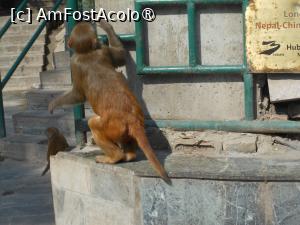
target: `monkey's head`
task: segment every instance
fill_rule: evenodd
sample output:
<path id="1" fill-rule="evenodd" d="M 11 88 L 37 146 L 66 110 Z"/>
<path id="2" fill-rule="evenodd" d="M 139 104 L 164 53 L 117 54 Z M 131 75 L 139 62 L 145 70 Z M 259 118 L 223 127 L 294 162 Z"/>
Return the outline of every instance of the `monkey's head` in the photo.
<path id="1" fill-rule="evenodd" d="M 91 23 L 85 22 L 79 22 L 74 28 L 71 33 L 70 38 L 68 42 L 68 46 L 73 49 L 76 53 L 87 53 L 96 49 L 98 45 L 98 41 L 96 33 Z"/>
<path id="2" fill-rule="evenodd" d="M 59 134 L 59 130 L 57 128 L 53 127 L 50 127 L 46 129 L 45 133 L 48 138 L 49 139 L 53 137 L 55 135 Z"/>

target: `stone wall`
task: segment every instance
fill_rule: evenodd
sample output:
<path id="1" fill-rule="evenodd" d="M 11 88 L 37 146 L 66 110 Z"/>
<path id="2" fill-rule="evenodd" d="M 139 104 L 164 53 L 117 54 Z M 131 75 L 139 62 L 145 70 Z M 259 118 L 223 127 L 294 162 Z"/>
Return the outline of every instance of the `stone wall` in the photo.
<path id="1" fill-rule="evenodd" d="M 76 149 L 71 153 L 60 153 L 51 159 L 51 173 L 54 202 L 56 225 L 194 225 L 210 225 L 214 224 L 225 225 L 271 225 L 275 224 L 286 225 L 299 225 L 300 217 L 300 203 L 299 180 L 300 168 L 299 153 L 295 155 L 293 162 L 281 158 L 268 160 L 257 157 L 206 157 L 193 154 L 188 155 L 172 154 L 166 156 L 162 153 L 158 154 L 160 159 L 164 164 L 172 180 L 172 186 L 168 185 L 158 178 L 146 160 L 141 155 L 136 162 L 118 164 L 114 165 L 96 164 L 94 160 L 95 147 L 87 147 L 82 150 Z"/>

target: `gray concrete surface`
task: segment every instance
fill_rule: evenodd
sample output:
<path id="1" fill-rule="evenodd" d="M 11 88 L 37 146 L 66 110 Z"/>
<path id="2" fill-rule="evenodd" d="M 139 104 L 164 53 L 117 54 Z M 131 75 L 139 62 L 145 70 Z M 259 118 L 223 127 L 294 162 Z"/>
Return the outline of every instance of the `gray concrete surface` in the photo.
<path id="1" fill-rule="evenodd" d="M 27 161 L 18 161 L 10 159 L 5 159 L 4 161 L 0 161 L 0 225 L 55 225 L 54 220 L 54 213 L 53 209 L 51 185 L 49 173 L 42 177 L 40 176 L 44 167 L 44 163 L 34 163 Z"/>

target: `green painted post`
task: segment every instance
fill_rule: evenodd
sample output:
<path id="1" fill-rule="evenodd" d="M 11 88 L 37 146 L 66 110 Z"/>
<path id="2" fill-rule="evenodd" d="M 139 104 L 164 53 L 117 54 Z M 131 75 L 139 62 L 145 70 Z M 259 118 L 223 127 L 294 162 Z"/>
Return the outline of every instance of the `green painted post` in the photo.
<path id="1" fill-rule="evenodd" d="M 77 105 L 73 108 L 75 124 L 75 132 L 77 144 L 81 145 L 79 146 L 84 146 L 86 142 L 86 135 L 82 128 L 82 121 L 85 116 L 84 106 L 82 103 L 81 105 Z M 72 30 L 76 24 L 76 22 L 71 15 L 68 19 L 67 28 L 68 36 L 70 36 Z M 67 3 L 67 7 L 70 8 L 74 11 L 78 10 L 77 0 L 68 0 Z M 71 49 L 70 51 L 70 55 L 72 55 Z"/>
<path id="2" fill-rule="evenodd" d="M 196 66 L 198 63 L 199 65 L 198 56 L 197 42 L 196 27 L 196 10 L 195 3 L 191 2 L 188 2 L 187 4 L 188 22 L 188 31 L 189 49 L 189 65 L 192 66 Z"/>
<path id="3" fill-rule="evenodd" d="M 141 74 L 140 73 L 145 66 L 145 59 L 144 52 L 145 48 L 144 43 L 143 24 L 143 20 L 141 19 L 140 21 L 136 22 L 135 23 L 135 32 L 136 50 L 136 58 L 137 70 L 137 74 Z M 135 10 L 141 14 L 142 12 L 142 5 L 140 4 L 136 1 L 135 4 Z"/>
<path id="4" fill-rule="evenodd" d="M 248 4 L 248 0 L 243 0 L 242 8 L 243 12 L 243 35 L 244 53 L 244 57 L 243 61 L 245 68 L 245 72 L 243 73 L 244 87 L 244 103 L 245 119 L 248 120 L 254 120 L 255 115 L 254 110 L 254 85 L 253 76 L 250 72 L 249 74 L 248 68 L 246 48 L 246 25 L 245 14 Z"/>
<path id="5" fill-rule="evenodd" d="M 4 109 L 3 102 L 2 87 L 1 79 L 0 80 L 0 138 L 2 138 L 6 137 L 6 131 L 5 122 Z M 0 77 L 1 78 L 1 75 Z"/>
<path id="6" fill-rule="evenodd" d="M 245 119 L 248 120 L 254 120 L 254 94 L 253 79 L 253 75 L 247 72 L 245 72 L 243 73 L 244 87 L 244 91 L 245 111 Z"/>

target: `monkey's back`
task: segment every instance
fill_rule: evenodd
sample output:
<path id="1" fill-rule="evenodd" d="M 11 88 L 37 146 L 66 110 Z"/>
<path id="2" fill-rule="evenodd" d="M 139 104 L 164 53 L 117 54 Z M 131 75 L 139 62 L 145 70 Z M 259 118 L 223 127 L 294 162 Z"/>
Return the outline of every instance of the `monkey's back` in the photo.
<path id="1" fill-rule="evenodd" d="M 123 115 L 121 117 L 133 117 L 142 122 L 144 121 L 142 110 L 136 98 L 128 86 L 127 81 L 122 73 L 116 71 L 112 63 L 111 59 L 100 51 L 96 51 L 77 60 L 72 62 L 79 68 L 75 69 L 79 73 L 75 76 L 80 76 L 79 81 L 81 79 L 82 91 L 96 114 L 102 116 L 106 113 Z"/>

